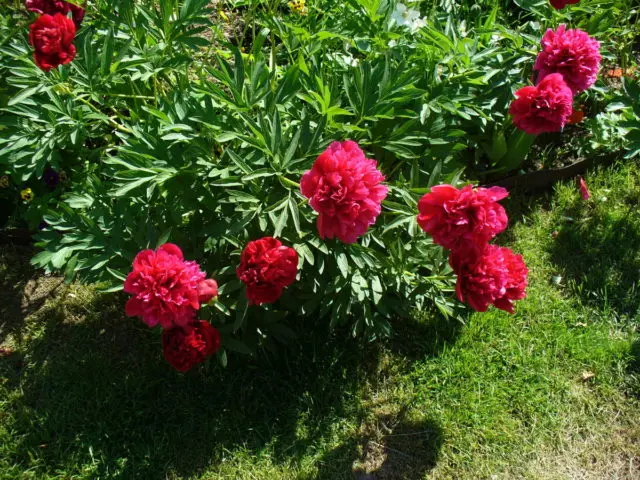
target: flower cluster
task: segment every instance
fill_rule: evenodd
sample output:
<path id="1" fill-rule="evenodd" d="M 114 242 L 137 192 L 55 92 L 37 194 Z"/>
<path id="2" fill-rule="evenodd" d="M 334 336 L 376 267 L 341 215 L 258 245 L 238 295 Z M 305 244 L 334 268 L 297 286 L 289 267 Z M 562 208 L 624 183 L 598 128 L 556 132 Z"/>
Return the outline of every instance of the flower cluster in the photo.
<path id="1" fill-rule="evenodd" d="M 513 302 L 525 297 L 528 271 L 521 256 L 515 254 L 508 248 L 489 244 L 488 242 L 507 227 L 508 219 L 504 208 L 497 202 L 507 197 L 509 193 L 501 187 L 475 188 L 469 185 L 461 189 L 448 185 L 439 185 L 423 196 L 418 203 L 418 222 L 422 229 L 433 237 L 434 242 L 451 250 L 449 262 L 457 276 L 456 291 L 459 300 L 468 304 L 477 311 L 486 311 L 490 304 L 503 310 L 514 313 Z"/>
<path id="2" fill-rule="evenodd" d="M 70 63 L 75 57 L 76 49 L 73 43 L 76 33 L 76 29 L 80 26 L 85 14 L 83 7 L 61 0 L 26 0 L 26 9 L 40 15 L 30 27 L 29 41 L 34 48 L 34 58 L 37 65 L 46 72 L 61 65 Z"/>
<path id="3" fill-rule="evenodd" d="M 164 357 L 179 371 L 186 371 L 216 351 L 220 343 L 218 332 L 207 322 L 195 319 L 201 304 L 206 304 L 218 295 L 217 283 L 212 279 L 206 279 L 206 275 L 195 261 L 186 261 L 180 248 L 173 244 L 167 243 L 154 250 L 144 250 L 137 254 L 133 263 L 133 270 L 127 277 L 124 284 L 124 291 L 132 295 L 126 304 L 125 311 L 128 316 L 139 316 L 150 328 L 160 324 L 165 330 L 163 334 Z"/>
<path id="4" fill-rule="evenodd" d="M 515 126 L 532 136 L 540 133 L 561 131 L 567 123 L 571 123 L 575 118 L 573 114 L 573 97 L 595 83 L 602 58 L 599 52 L 599 43 L 585 32 L 578 29 L 566 29 L 566 25 L 560 25 L 556 31 L 549 29 L 542 38 L 542 50 L 535 61 L 534 70 L 537 74 L 537 85 L 523 87 L 515 93 L 516 97 L 509 110 Z"/>

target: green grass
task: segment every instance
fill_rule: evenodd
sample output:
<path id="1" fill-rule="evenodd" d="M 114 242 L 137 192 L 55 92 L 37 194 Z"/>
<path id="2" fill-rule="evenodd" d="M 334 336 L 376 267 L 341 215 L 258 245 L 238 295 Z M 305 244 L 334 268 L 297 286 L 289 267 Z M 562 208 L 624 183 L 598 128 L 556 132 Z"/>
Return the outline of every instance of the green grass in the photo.
<path id="1" fill-rule="evenodd" d="M 254 359 L 233 358 L 227 370 L 213 365 L 181 376 L 163 362 L 157 333 L 122 315 L 123 298 L 96 294 L 92 289 L 41 276 L 29 269 L 26 252 L 3 246 L 0 256 L 0 340 L 5 350 L 0 359 L 0 478 L 280 479 L 295 478 L 402 478 L 638 478 L 640 474 L 640 343 L 638 339 L 640 260 L 640 167 L 630 163 L 586 175 L 593 197 L 583 202 L 573 184 L 559 185 L 551 196 L 512 199 L 508 206 L 513 226 L 499 241 L 524 254 L 530 269 L 529 295 L 513 317 L 500 311 L 469 315 L 465 325 L 448 323 L 419 314 L 412 320 L 395 322 L 395 337 L 379 345 L 366 345 L 314 325 L 311 319 L 299 319 L 300 343 Z"/>

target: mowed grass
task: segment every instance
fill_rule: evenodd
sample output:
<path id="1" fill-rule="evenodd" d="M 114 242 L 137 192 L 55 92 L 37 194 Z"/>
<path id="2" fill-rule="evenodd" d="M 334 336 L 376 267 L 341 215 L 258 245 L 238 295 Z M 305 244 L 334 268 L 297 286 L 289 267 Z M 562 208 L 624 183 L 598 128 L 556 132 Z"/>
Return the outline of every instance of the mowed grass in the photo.
<path id="1" fill-rule="evenodd" d="M 498 241 L 523 254 L 530 269 L 529 295 L 514 316 L 498 311 L 469 315 L 464 325 L 416 313 L 414 319 L 395 322 L 395 337 L 381 344 L 367 345 L 317 325 L 311 317 L 290 322 L 300 335 L 300 342 L 254 359 L 233 357 L 227 369 L 212 364 L 184 375 L 175 372 L 162 360 L 158 333 L 122 315 L 123 297 L 102 295 L 81 285 L 66 285 L 29 269 L 27 252 L 3 245 L 0 264 L 0 478 L 283 479 L 519 478 L 564 479 L 640 479 L 640 344 L 638 339 L 640 260 L 640 169 L 634 163 L 591 172 L 585 176 L 593 194 L 588 202 L 581 201 L 574 183 L 562 184 L 547 196 L 513 198 L 508 205 L 512 226 Z"/>

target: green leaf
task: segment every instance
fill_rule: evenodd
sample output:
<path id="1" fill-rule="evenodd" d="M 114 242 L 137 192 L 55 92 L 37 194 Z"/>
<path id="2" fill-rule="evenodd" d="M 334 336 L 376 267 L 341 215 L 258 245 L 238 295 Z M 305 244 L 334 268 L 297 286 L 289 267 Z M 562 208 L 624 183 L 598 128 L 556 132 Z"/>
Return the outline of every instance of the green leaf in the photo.
<path id="1" fill-rule="evenodd" d="M 349 273 L 349 265 L 347 257 L 345 253 L 341 252 L 337 255 L 337 259 L 336 257 L 338 267 L 341 273 L 344 278 L 347 278 Z"/>

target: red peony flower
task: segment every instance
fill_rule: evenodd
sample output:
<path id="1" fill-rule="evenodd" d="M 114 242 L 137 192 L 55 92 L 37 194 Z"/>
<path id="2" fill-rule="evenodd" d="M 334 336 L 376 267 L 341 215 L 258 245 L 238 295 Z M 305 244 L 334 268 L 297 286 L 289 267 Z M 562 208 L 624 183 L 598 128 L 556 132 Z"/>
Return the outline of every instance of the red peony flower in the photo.
<path id="1" fill-rule="evenodd" d="M 39 17 L 30 27 L 30 35 L 29 39 L 35 50 L 34 56 L 36 64 L 45 72 L 64 64 L 70 63 L 74 58 L 76 54 L 76 49 L 73 43 L 76 31 L 73 21 L 59 13 L 52 16 L 45 14 Z"/>
<path id="2" fill-rule="evenodd" d="M 184 326 L 195 318 L 196 312 L 200 307 L 201 299 L 213 293 L 213 285 L 208 281 L 196 262 L 184 260 L 182 252 L 178 246 L 168 243 L 155 250 L 144 250 L 137 254 L 133 263 L 133 270 L 127 277 L 124 284 L 124 291 L 133 295 L 126 304 L 125 312 L 129 316 L 139 316 L 150 328 L 159 324 L 164 328 L 171 328 L 175 326 Z M 214 292 L 217 294 L 217 284 Z"/>
<path id="3" fill-rule="evenodd" d="M 57 13 L 67 16 L 71 11 L 73 20 L 76 26 L 79 27 L 84 17 L 85 13 L 84 9 L 77 5 L 61 0 L 25 0 L 27 10 L 40 14 L 54 15 Z"/>
<path id="4" fill-rule="evenodd" d="M 587 186 L 586 182 L 582 176 L 578 176 L 578 186 L 581 196 L 583 200 L 588 200 L 591 196 Z"/>
<path id="5" fill-rule="evenodd" d="M 309 203 L 314 210 L 318 212 L 317 228 L 321 238 L 337 238 L 346 243 L 353 243 L 366 232 L 369 226 L 375 223 L 376 217 L 381 213 L 381 205 L 389 189 L 383 184 L 384 176 L 376 167 L 378 162 L 366 158 L 364 153 L 354 141 L 333 142 L 315 161 L 311 169 L 301 177 L 301 193 L 309 199 Z"/>
<path id="6" fill-rule="evenodd" d="M 206 304 L 214 298 L 218 296 L 218 286 L 216 281 L 212 279 L 204 279 L 198 286 L 198 291 L 199 299 L 198 299 L 201 304 Z"/>
<path id="7" fill-rule="evenodd" d="M 515 126 L 528 134 L 534 135 L 546 132 L 556 132 L 562 130 L 573 112 L 573 96 L 571 90 L 564 81 L 562 75 L 555 73 L 547 76 L 535 86 L 526 86 L 515 92 L 516 98 L 512 103 L 509 110 Z"/>
<path id="8" fill-rule="evenodd" d="M 177 370 L 181 372 L 185 372 L 191 369 L 195 365 L 202 362 L 220 348 L 220 336 L 217 330 L 207 322 L 202 320 L 196 320 L 182 327 L 175 327 L 164 331 L 162 337 L 164 358 Z"/>
<path id="9" fill-rule="evenodd" d="M 575 4 L 579 3 L 580 0 L 550 0 L 550 3 L 555 9 L 560 10 L 564 8 L 567 4 Z"/>
<path id="10" fill-rule="evenodd" d="M 285 246 L 277 239 L 270 237 L 264 237 L 257 240 L 249 242 L 241 254 L 241 262 L 236 270 L 238 278 L 247 286 L 246 292 L 250 304 L 274 303 L 281 295 L 284 288 L 294 282 L 297 274 L 298 258 L 297 252 L 293 248 Z"/>
<path id="11" fill-rule="evenodd" d="M 422 229 L 433 237 L 434 242 L 448 249 L 456 249 L 466 244 L 476 246 L 482 246 L 507 227 L 508 219 L 504 208 L 497 202 L 507 197 L 508 193 L 503 187 L 473 188 L 470 184 L 459 190 L 451 185 L 438 185 L 433 188 L 419 200 L 418 207 L 419 212 L 417 220 Z"/>
<path id="12" fill-rule="evenodd" d="M 571 29 L 567 30 L 565 25 L 560 25 L 556 31 L 548 29 L 541 41 L 542 49 L 535 62 L 534 69 L 538 72 L 537 81 L 541 81 L 548 76 L 555 73 L 561 74 L 565 82 L 574 94 L 585 90 L 595 83 L 600 66 L 601 58 L 599 51 L 600 43 L 580 29 Z"/>
<path id="13" fill-rule="evenodd" d="M 528 270 L 521 256 L 515 254 L 508 248 L 489 244 L 479 256 L 468 256 L 464 251 L 452 251 L 450 257 L 450 263 L 457 275 L 456 293 L 459 300 L 467 303 L 474 309 L 480 312 L 485 312 L 490 304 L 509 313 L 514 313 L 513 301 L 523 299 L 526 295 L 526 291 Z"/>

